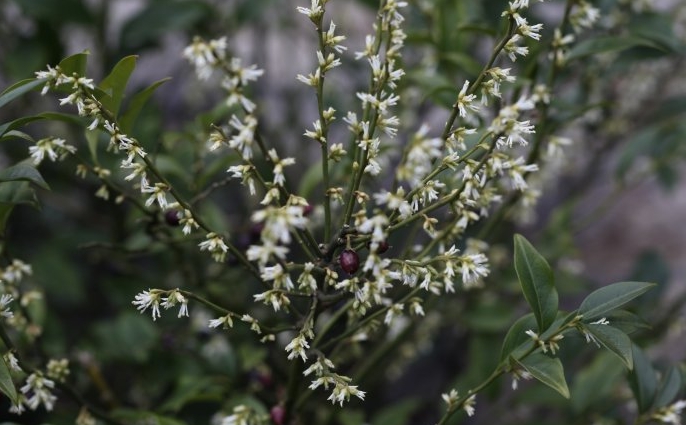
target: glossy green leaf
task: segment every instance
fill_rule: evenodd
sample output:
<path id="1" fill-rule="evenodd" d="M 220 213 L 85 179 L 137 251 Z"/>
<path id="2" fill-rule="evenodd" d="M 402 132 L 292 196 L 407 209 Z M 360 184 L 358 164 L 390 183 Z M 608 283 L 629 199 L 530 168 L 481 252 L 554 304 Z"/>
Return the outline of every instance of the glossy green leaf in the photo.
<path id="1" fill-rule="evenodd" d="M 553 389 L 566 398 L 570 398 L 570 393 L 565 379 L 563 367 L 561 361 L 557 358 L 550 357 L 541 353 L 534 353 L 517 362 L 530 373 L 534 378 Z"/>
<path id="2" fill-rule="evenodd" d="M 163 84 L 172 78 L 164 78 L 166 79 L 159 80 L 153 83 L 149 86 L 136 94 L 132 97 L 128 104 L 127 109 L 121 116 L 119 120 L 120 129 L 125 133 L 130 133 L 136 120 L 142 109 L 156 89 Z"/>
<path id="3" fill-rule="evenodd" d="M 511 355 L 516 359 L 522 354 L 523 354 L 526 348 L 522 346 L 526 343 L 531 341 L 531 339 L 525 332 L 536 327 L 537 323 L 534 314 L 530 313 L 516 320 L 508 331 L 504 339 L 501 350 L 500 361 L 504 360 Z"/>
<path id="4" fill-rule="evenodd" d="M 98 87 L 107 94 L 99 100 L 105 106 L 103 107 L 117 117 L 124 94 L 129 79 L 136 66 L 137 56 L 131 55 L 122 59 L 115 65 L 110 73 L 102 81 Z"/>
<path id="5" fill-rule="evenodd" d="M 582 302 L 579 308 L 579 314 L 583 315 L 584 321 L 589 321 L 602 316 L 625 304 L 644 293 L 656 284 L 641 282 L 618 282 L 598 289 L 589 294 Z"/>
<path id="6" fill-rule="evenodd" d="M 514 238 L 514 259 L 516 272 L 525 297 L 531 308 L 536 318 L 539 333 L 546 331 L 556 318 L 558 310 L 558 295 L 554 285 L 553 273 L 546 261 L 524 237 L 518 234 Z"/>
<path id="7" fill-rule="evenodd" d="M 654 42 L 646 38 L 638 36 L 624 36 L 613 36 L 597 37 L 584 40 L 576 44 L 567 54 L 567 60 L 570 61 L 582 58 L 599 53 L 616 52 L 635 47 L 648 47 L 661 50 L 661 46 Z"/>
<path id="8" fill-rule="evenodd" d="M 18 403 L 18 398 L 17 394 L 16 389 L 12 380 L 9 368 L 3 357 L 0 357 L 0 392 L 4 393 L 14 404 Z"/>
<path id="9" fill-rule="evenodd" d="M 657 382 L 656 373 L 651 363 L 640 348 L 632 343 L 632 355 L 634 366 L 633 370 L 629 374 L 629 382 L 637 402 L 639 412 L 643 413 L 649 410 L 655 400 L 657 391 Z"/>
<path id="10" fill-rule="evenodd" d="M 32 78 L 28 79 L 22 80 L 12 85 L 3 91 L 0 95 L 0 108 L 8 103 L 24 94 L 44 85 L 45 84 L 44 80 L 40 80 Z"/>
<path id="11" fill-rule="evenodd" d="M 682 383 L 682 378 L 681 373 L 678 367 L 672 366 L 662 380 L 662 384 L 656 396 L 653 406 L 656 409 L 664 407 L 675 401 L 681 389 Z"/>
<path id="12" fill-rule="evenodd" d="M 40 173 L 35 167 L 24 162 L 25 163 L 19 163 L 0 171 L 0 182 L 19 181 L 27 181 L 35 184 L 47 190 L 50 189 Z"/>
<path id="13" fill-rule="evenodd" d="M 620 358 L 628 369 L 633 369 L 632 345 L 629 337 L 620 330 L 609 325 L 591 324 L 583 324 L 585 330 L 591 334 L 599 344 Z"/>

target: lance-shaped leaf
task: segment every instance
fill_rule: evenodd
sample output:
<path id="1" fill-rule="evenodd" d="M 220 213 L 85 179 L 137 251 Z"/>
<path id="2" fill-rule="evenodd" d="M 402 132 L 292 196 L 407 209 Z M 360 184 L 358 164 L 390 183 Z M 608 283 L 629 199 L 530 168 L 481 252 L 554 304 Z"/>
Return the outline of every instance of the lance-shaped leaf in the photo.
<path id="1" fill-rule="evenodd" d="M 656 372 L 650 361 L 645 355 L 641 349 L 632 343 L 632 355 L 634 364 L 634 368 L 629 374 L 629 382 L 637 402 L 639 413 L 644 413 L 650 409 L 656 397 L 657 389 L 657 383 Z"/>
<path id="2" fill-rule="evenodd" d="M 40 86 L 42 87 L 45 83 L 44 80 L 38 80 L 33 78 L 19 81 L 6 89 L 0 94 L 0 107 L 1 107 L 15 99 L 32 90 Z"/>
<path id="3" fill-rule="evenodd" d="M 119 122 L 121 130 L 125 133 L 131 132 L 133 126 L 142 108 L 147 102 L 156 89 L 164 83 L 170 80 L 170 78 L 164 78 L 166 79 L 159 80 L 153 83 L 149 86 L 133 96 L 128 103 L 128 109 L 121 116 Z"/>
<path id="4" fill-rule="evenodd" d="M 561 361 L 557 358 L 550 357 L 541 353 L 534 353 L 517 362 L 533 376 L 533 377 L 556 391 L 566 398 L 570 398 L 570 393 L 564 375 L 564 370 Z"/>
<path id="5" fill-rule="evenodd" d="M 593 324 L 584 324 L 584 329 L 601 345 L 620 358 L 629 370 L 633 369 L 633 358 L 630 338 L 622 331 L 609 325 Z"/>
<path id="6" fill-rule="evenodd" d="M 50 189 L 40 173 L 36 168 L 26 163 L 20 163 L 0 171 L 0 182 L 19 181 L 29 181 L 47 190 Z"/>
<path id="7" fill-rule="evenodd" d="M 136 56 L 131 55 L 120 60 L 113 68 L 109 75 L 99 84 L 99 88 L 107 94 L 100 99 L 103 106 L 115 116 L 117 116 L 121 102 L 124 96 L 124 92 L 130 77 L 136 65 Z"/>
<path id="8" fill-rule="evenodd" d="M 635 298 L 641 295 L 653 287 L 656 284 L 641 282 L 619 282 L 598 289 L 587 296 L 582 302 L 579 308 L 579 314 L 583 315 L 585 321 L 600 317 L 625 304 Z"/>
<path id="9" fill-rule="evenodd" d="M 0 356 L 0 391 L 8 397 L 13 403 L 18 404 L 18 399 L 17 392 L 11 377 L 9 369 L 3 357 Z"/>
<path id="10" fill-rule="evenodd" d="M 682 386 L 682 377 L 679 368 L 675 366 L 672 366 L 662 380 L 662 385 L 656 396 L 654 403 L 653 408 L 662 408 L 673 402 L 678 396 Z"/>
<path id="11" fill-rule="evenodd" d="M 532 309 L 538 325 L 539 334 L 545 331 L 555 320 L 558 310 L 558 295 L 554 285 L 554 279 L 552 271 L 547 262 L 522 235 L 514 235 L 514 259 L 516 272 L 525 297 Z"/>

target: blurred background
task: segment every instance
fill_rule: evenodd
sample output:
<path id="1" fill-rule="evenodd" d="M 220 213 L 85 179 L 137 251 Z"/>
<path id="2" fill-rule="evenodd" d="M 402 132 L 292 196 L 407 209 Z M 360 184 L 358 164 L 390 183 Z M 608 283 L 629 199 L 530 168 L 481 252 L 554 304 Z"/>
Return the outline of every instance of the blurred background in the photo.
<path id="1" fill-rule="evenodd" d="M 512 295 L 500 298 L 487 290 L 458 301 L 438 318 L 428 317 L 426 328 L 413 329 L 409 340 L 398 348 L 401 359 L 365 382 L 370 401 L 328 416 L 321 423 L 427 423 L 435 418 L 438 394 L 454 382 L 467 383 L 489 369 L 482 348 L 501 337 L 518 312 L 504 305 L 516 298 L 510 262 L 512 231 L 524 233 L 557 270 L 559 289 L 572 308 L 591 288 L 622 280 L 647 280 L 660 284 L 634 310 L 653 327 L 637 334 L 657 364 L 684 363 L 686 349 L 684 304 L 686 293 L 686 185 L 682 179 L 686 149 L 686 5 L 681 1 L 597 1 L 602 17 L 595 30 L 575 35 L 580 41 L 596 33 L 648 37 L 655 45 L 592 55 L 570 63 L 556 82 L 553 119 L 560 123 L 558 135 L 571 138 L 564 161 L 540 173 L 542 195 L 533 213 L 514 207 L 502 212 L 502 222 L 488 233 L 495 280 Z M 206 330 L 209 313 L 191 308 L 191 324 L 170 318 L 153 323 L 129 305 L 135 294 L 149 287 L 195 287 L 239 310 L 253 289 L 235 287 L 243 274 L 236 268 L 206 270 L 192 243 L 163 249 L 172 238 L 163 221 L 93 196 L 99 185 L 96 181 L 75 182 L 73 166 L 46 164 L 40 168 L 52 190 L 40 190 L 11 216 L 3 239 L 6 258 L 20 258 L 34 265 L 32 284 L 46 291 L 34 314 L 43 329 L 39 356 L 67 356 L 79 371 L 74 373 L 75 384 L 102 406 L 159 411 L 186 423 L 207 423 L 218 407 L 248 399 L 265 409 L 278 399 L 282 377 L 274 359 L 283 353 L 258 344 L 239 344 L 253 337 L 246 330 L 234 329 L 228 338 Z M 197 153 L 205 144 L 210 124 L 223 114 L 221 93 L 210 82 L 199 82 L 180 54 L 196 35 L 206 38 L 227 37 L 232 54 L 266 71 L 251 95 L 257 100 L 261 133 L 303 164 L 316 160 L 320 150 L 301 136 L 317 115 L 313 93 L 294 77 L 311 72 L 316 62 L 312 24 L 294 9 L 307 3 L 284 0 L 4 0 L 0 4 L 0 87 L 6 87 L 74 53 L 89 50 L 88 75 L 98 81 L 125 55 L 139 56 L 129 87 L 133 93 L 169 75 L 172 79 L 160 87 L 134 127 L 135 137 L 159 150 L 167 171 L 190 195 L 197 188 L 224 177 L 212 177 L 226 162 L 203 159 L 199 170 Z M 408 106 L 400 111 L 403 141 L 424 122 L 440 133 L 456 87 L 479 72 L 500 26 L 504 1 L 415 0 L 406 9 L 408 40 L 403 62 L 408 72 L 400 91 Z M 491 391 L 495 407 L 470 419 L 471 423 L 590 423 L 598 409 L 593 398 L 568 403 L 534 385 L 503 397 L 509 382 Z M 352 61 L 353 52 L 362 50 L 379 5 L 373 0 L 330 1 L 326 11 L 347 38 L 346 66 L 332 74 L 329 98 L 339 112 L 354 109 L 356 99 L 349 95 L 367 84 L 366 64 Z M 249 213 L 255 204 L 235 184 L 214 195 L 205 213 L 240 244 L 251 240 Z M 0 110 L 0 123 L 56 107 L 55 99 L 31 94 Z M 551 1 L 530 8 L 531 22 L 543 22 L 548 33 L 558 24 L 564 3 Z M 82 129 L 55 125 L 33 125 L 26 131 L 38 137 L 57 132 L 79 147 L 85 144 Z M 608 382 L 617 382 L 623 371 L 610 368 L 611 359 L 592 360 L 587 347 L 582 355 L 567 360 L 582 370 L 610 367 Z M 27 157 L 27 145 L 18 140 L 0 145 L 0 168 Z M 536 78 L 534 59 L 543 45 L 512 66 L 524 78 Z M 40 423 L 46 416 L 34 411 L 22 417 L 0 416 L 17 423 Z M 67 423 L 74 414 L 67 406 L 51 416 L 51 423 Z M 598 389 L 622 399 L 621 386 Z M 301 178 L 305 168 L 291 167 L 291 178 Z M 542 412 L 531 407 L 542 400 L 550 407 Z M 497 414 L 519 405 L 506 420 Z M 613 417 L 626 417 L 626 410 L 619 409 Z"/>

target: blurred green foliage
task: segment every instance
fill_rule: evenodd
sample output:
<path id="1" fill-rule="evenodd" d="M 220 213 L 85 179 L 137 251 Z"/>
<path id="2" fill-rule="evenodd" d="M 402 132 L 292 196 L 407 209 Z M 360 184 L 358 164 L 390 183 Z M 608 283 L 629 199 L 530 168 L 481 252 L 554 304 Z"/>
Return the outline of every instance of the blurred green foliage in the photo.
<path id="1" fill-rule="evenodd" d="M 3 168 L 0 172 L 0 225 L 4 257 L 30 260 L 35 272 L 32 281 L 46 292 L 30 318 L 44 328 L 35 358 L 68 356 L 73 364 L 73 384 L 93 403 L 114 411 L 117 419 L 133 423 L 210 423 L 212 413 L 243 403 L 265 412 L 278 401 L 287 384 L 285 356 L 258 343 L 250 331 L 237 325 L 228 336 L 207 330 L 208 312 L 193 309 L 189 323 L 167 316 L 154 323 L 134 311 L 131 296 L 149 287 L 182 287 L 199 292 L 236 311 L 245 311 L 257 287 L 249 286 L 240 266 L 208 267 L 193 243 L 178 243 L 159 211 L 146 215 L 131 207 L 92 197 L 99 185 L 94 179 L 74 184 L 73 163 L 42 167 L 40 174 L 26 162 L 26 136 L 60 132 L 88 147 L 79 153 L 112 168 L 119 159 L 107 156 L 97 135 L 86 132 L 69 117 L 43 112 L 50 100 L 11 89 L 8 96 L 0 96 L 0 113 Z M 195 122 L 178 125 L 174 116 L 165 116 L 153 93 L 167 91 L 162 74 L 142 87 L 126 88 L 137 59 L 159 48 L 167 34 L 230 36 L 242 29 L 266 25 L 264 11 L 274 7 L 293 14 L 294 2 L 271 0 L 213 1 L 146 0 L 114 30 L 118 8 L 127 2 L 64 0 L 14 0 L 1 5 L 0 28 L 0 81 L 5 87 L 83 49 L 70 38 L 79 33 L 93 51 L 88 63 L 93 75 L 104 76 L 102 102 L 120 114 L 124 130 L 133 132 L 156 157 L 157 165 L 186 196 L 223 180 L 217 177 L 232 158 L 200 158 L 197 153 L 210 123 L 226 112 L 220 108 L 198 116 Z M 566 183 L 544 217 L 529 232 L 540 236 L 535 244 L 554 267 L 576 254 L 572 211 L 584 191 L 612 157 L 617 183 L 628 185 L 635 180 L 637 162 L 648 161 L 650 170 L 667 188 L 677 184 L 679 164 L 684 156 L 686 94 L 663 92 L 645 98 L 637 110 L 626 112 L 612 103 L 621 97 L 613 83 L 649 64 L 659 60 L 675 70 L 683 66 L 684 42 L 672 33 L 671 15 L 663 12 L 637 13 L 625 10 L 626 32 L 583 35 L 569 54 L 570 66 L 560 71 L 558 87 L 580 83 L 574 90 L 554 99 L 545 134 L 556 134 L 576 122 L 590 161 L 564 176 Z M 524 308 L 512 262 L 495 263 L 487 289 L 448 300 L 434 300 L 426 308 L 440 313 L 440 322 L 411 323 L 395 345 L 372 343 L 371 356 L 356 364 L 354 346 L 344 367 L 365 372 L 364 388 L 375 397 L 345 409 L 315 409 L 311 416 L 323 424 L 408 424 L 435 420 L 440 392 L 449 386 L 467 388 L 487 376 L 501 358 L 495 347 Z M 478 76 L 484 61 L 484 48 L 501 30 L 502 1 L 439 0 L 413 3 L 408 16 L 409 66 L 422 52 L 434 61 L 438 77 L 427 78 L 420 67 L 411 68 L 403 85 L 421 91 L 426 118 L 435 106 L 450 107 L 459 82 Z M 571 403 L 541 385 L 525 385 L 515 394 L 505 381 L 488 389 L 478 406 L 490 406 L 469 423 L 532 424 L 591 423 L 600 413 L 612 423 L 625 423 L 624 369 L 616 358 L 570 338 L 562 352 L 563 363 L 576 373 L 570 381 Z M 639 259 L 632 279 L 656 281 L 659 288 L 613 320 L 628 325 L 641 346 L 660 343 L 683 305 L 683 298 L 657 310 L 670 277 L 663 260 L 652 252 Z M 652 364 L 643 350 L 633 347 L 634 371 L 629 375 L 640 413 L 667 404 L 684 391 L 684 368 Z M 210 197 L 215 202 L 203 204 L 203 214 L 217 228 L 230 230 L 236 243 L 245 247 L 252 236 L 247 212 L 253 207 L 234 189 Z M 484 237 L 507 258 L 511 258 L 510 231 L 514 226 L 514 199 L 493 214 L 500 219 L 496 227 L 477 229 L 474 236 Z M 35 413 L 11 419 L 12 423 L 73 423 L 78 407 L 65 402 L 51 414 Z M 556 276 L 561 299 L 578 297 L 598 284 L 564 270 Z M 532 53 L 515 64 L 527 81 L 536 81 L 545 71 L 536 60 L 540 46 L 532 46 Z M 318 165 L 304 181 L 303 192 L 316 185 Z M 637 325 L 635 313 L 654 325 L 649 330 Z M 358 3 L 373 14 L 378 2 L 365 0 Z M 618 7 L 614 0 L 599 3 L 606 13 Z M 309 117 L 298 116 L 297 129 L 304 128 Z M 553 8 L 542 19 L 556 18 L 560 11 Z M 71 63 L 75 67 L 86 67 L 83 57 Z M 27 93 L 40 84 L 24 84 Z M 199 104 L 181 105 L 196 112 Z M 596 120 L 577 120 L 592 113 Z M 163 131 L 169 124 L 178 130 Z"/>

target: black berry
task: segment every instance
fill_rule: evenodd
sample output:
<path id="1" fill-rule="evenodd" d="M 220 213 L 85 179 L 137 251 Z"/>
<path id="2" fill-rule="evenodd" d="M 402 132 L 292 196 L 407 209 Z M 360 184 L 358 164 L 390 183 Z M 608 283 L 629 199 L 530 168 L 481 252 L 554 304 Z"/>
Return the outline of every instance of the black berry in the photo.
<path id="1" fill-rule="evenodd" d="M 181 215 L 180 211 L 171 209 L 173 210 L 170 210 L 166 211 L 165 216 L 165 220 L 168 225 L 171 226 L 175 227 L 179 225 L 181 217 Z"/>
<path id="2" fill-rule="evenodd" d="M 351 275 L 355 273 L 359 268 L 360 263 L 358 254 L 354 250 L 348 249 L 344 249 L 341 253 L 339 257 L 339 262 L 342 269 L 347 273 Z"/>

